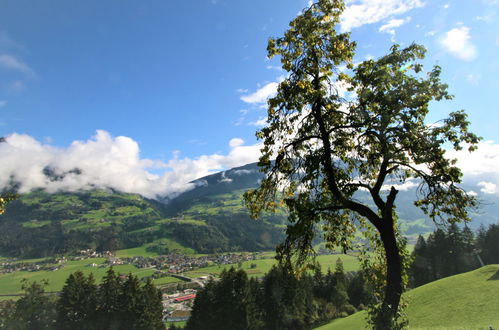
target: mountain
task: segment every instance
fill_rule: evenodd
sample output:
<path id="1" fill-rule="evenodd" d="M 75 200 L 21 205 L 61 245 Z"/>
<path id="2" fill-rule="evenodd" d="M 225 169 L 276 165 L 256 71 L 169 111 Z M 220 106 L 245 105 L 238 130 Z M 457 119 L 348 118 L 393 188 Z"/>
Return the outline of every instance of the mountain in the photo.
<path id="1" fill-rule="evenodd" d="M 0 255 L 30 257 L 39 257 L 89 248 L 100 250 L 111 250 L 136 247 L 144 245 L 150 250 L 160 253 L 177 250 L 187 252 L 208 253 L 226 251 L 248 251 L 271 250 L 282 240 L 286 221 L 286 214 L 281 210 L 273 214 L 266 214 L 258 221 L 252 220 L 243 204 L 242 195 L 247 189 L 257 187 L 263 176 L 255 163 L 206 176 L 192 182 L 194 188 L 170 199 L 152 200 L 136 194 L 127 194 L 111 191 L 87 191 L 71 193 L 65 192 L 51 194 L 41 191 L 32 192 L 9 204 L 4 215 L 0 215 Z M 433 231 L 434 223 L 412 204 L 416 193 L 414 188 L 399 193 L 396 204 L 403 231 L 413 241 L 418 235 Z M 478 224 L 499 222 L 499 211 L 494 200 L 487 200 L 481 212 L 472 214 Z M 364 193 L 359 193 L 357 199 L 367 203 L 369 197 Z"/>
<path id="2" fill-rule="evenodd" d="M 9 204 L 4 215 L 0 215 L 0 255 L 22 257 L 39 257 L 67 253 L 81 249 L 112 250 L 136 247 L 146 245 L 148 249 L 160 253 L 176 251 L 206 253 L 229 251 L 248 251 L 271 250 L 283 239 L 283 225 L 286 217 L 282 214 L 264 216 L 261 221 L 251 220 L 242 202 L 242 195 L 247 188 L 256 186 L 261 176 L 254 164 L 204 177 L 194 182 L 195 188 L 165 203 L 145 198 L 139 195 L 100 191 L 87 191 L 72 193 L 64 192 L 52 194 L 40 191 L 22 195 L 20 199 Z"/>

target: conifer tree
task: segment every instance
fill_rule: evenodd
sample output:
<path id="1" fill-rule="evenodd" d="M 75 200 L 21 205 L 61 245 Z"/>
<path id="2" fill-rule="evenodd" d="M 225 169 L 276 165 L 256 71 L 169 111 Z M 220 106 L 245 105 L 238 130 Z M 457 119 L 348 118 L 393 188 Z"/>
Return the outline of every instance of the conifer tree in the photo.
<path id="1" fill-rule="evenodd" d="M 141 306 L 142 311 L 141 311 L 139 320 L 138 329 L 160 330 L 164 329 L 163 318 L 163 314 L 162 295 L 161 291 L 156 288 L 153 284 L 151 280 L 149 279 L 142 288 Z"/>
<path id="2" fill-rule="evenodd" d="M 120 310 L 121 282 L 118 275 L 111 266 L 107 272 L 103 279 L 103 281 L 98 290 L 98 303 L 97 316 L 100 327 L 104 329 L 118 329 L 121 321 L 120 314 Z"/>
<path id="3" fill-rule="evenodd" d="M 28 283 L 27 281 L 23 281 L 22 287 L 25 295 L 15 302 L 13 307 L 12 314 L 7 317 L 1 329 L 31 330 L 53 329 L 56 312 L 55 297 L 52 297 L 45 295 L 44 286 L 48 282 L 40 283 L 36 282 Z"/>
<path id="4" fill-rule="evenodd" d="M 57 328 L 66 330 L 85 329 L 95 329 L 96 325 L 97 297 L 97 287 L 92 273 L 87 278 L 80 270 L 68 276 L 57 303 Z"/>

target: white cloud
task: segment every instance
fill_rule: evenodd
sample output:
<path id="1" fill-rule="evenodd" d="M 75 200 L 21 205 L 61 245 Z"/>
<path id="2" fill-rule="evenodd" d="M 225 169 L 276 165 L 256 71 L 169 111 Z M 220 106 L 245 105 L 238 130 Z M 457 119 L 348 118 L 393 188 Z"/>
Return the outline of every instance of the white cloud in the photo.
<path id="1" fill-rule="evenodd" d="M 404 19 L 392 19 L 390 20 L 385 24 L 380 27 L 378 31 L 388 33 L 394 35 L 395 33 L 395 28 L 399 27 L 404 24 L 410 21 L 412 17 L 408 17 Z"/>
<path id="2" fill-rule="evenodd" d="M 451 158 L 458 160 L 457 165 L 463 172 L 463 179 L 465 183 L 476 185 L 482 187 L 481 191 L 489 193 L 494 190 L 492 184 L 499 187 L 499 144 L 496 144 L 492 141 L 485 141 L 478 144 L 478 149 L 470 154 L 466 149 L 459 151 L 450 150 L 446 152 L 446 155 Z"/>
<path id="3" fill-rule="evenodd" d="M 387 184 L 382 186 L 382 190 L 387 191 L 391 189 L 391 187 L 393 187 L 398 190 L 401 191 L 407 191 L 418 186 L 419 184 L 414 180 L 408 179 L 408 180 L 401 184 Z"/>
<path id="4" fill-rule="evenodd" d="M 267 119 L 266 117 L 262 117 L 257 120 L 249 123 L 249 125 L 253 126 L 262 127 L 266 126 L 267 124 Z"/>
<path id="5" fill-rule="evenodd" d="M 267 65 L 266 68 L 266 69 L 271 70 L 283 71 L 282 67 L 280 66 Z"/>
<path id="6" fill-rule="evenodd" d="M 5 54 L 1 54 L 3 55 L 0 55 L 0 67 L 1 67 L 5 69 L 15 70 L 23 73 L 31 77 L 34 77 L 35 75 L 34 71 L 27 65 L 21 61 L 10 55 Z"/>
<path id="7" fill-rule="evenodd" d="M 218 181 L 221 182 L 229 183 L 233 181 L 234 180 L 226 176 L 226 172 L 224 170 L 221 174 L 221 180 Z"/>
<path id="8" fill-rule="evenodd" d="M 475 21 L 483 22 L 488 23 L 494 22 L 496 19 L 496 13 L 494 12 L 489 12 L 482 16 L 476 16 L 472 19 Z"/>
<path id="9" fill-rule="evenodd" d="M 271 82 L 266 84 L 255 92 L 251 94 L 242 96 L 241 100 L 247 103 L 254 104 L 258 104 L 265 103 L 267 100 L 269 98 L 276 94 L 277 90 L 278 84 L 277 82 Z"/>
<path id="10" fill-rule="evenodd" d="M 471 60 L 475 58 L 477 54 L 476 48 L 471 42 L 471 37 L 469 33 L 470 29 L 465 26 L 459 26 L 461 27 L 454 28 L 444 34 L 446 35 L 441 39 L 441 43 L 444 48 L 451 54 L 456 57 L 463 60 Z"/>
<path id="11" fill-rule="evenodd" d="M 499 194 L 499 187 L 495 184 L 491 182 L 482 181 L 477 184 L 477 185 L 483 188 L 479 190 L 485 194 Z"/>
<path id="12" fill-rule="evenodd" d="M 413 9 L 422 7 L 425 5 L 423 1 L 419 0 L 351 0 L 347 2 L 347 6 L 341 17 L 341 31 L 344 32 L 349 31 L 362 25 L 375 23 L 396 15 L 401 15 Z"/>
<path id="13" fill-rule="evenodd" d="M 14 134 L 8 135 L 5 142 L 0 144 L 0 187 L 7 187 L 14 181 L 20 184 L 20 193 L 42 188 L 50 192 L 61 191 L 75 191 L 98 188 L 103 189 L 111 188 L 123 192 L 138 193 L 151 198 L 176 194 L 192 187 L 189 182 L 218 170 L 240 166 L 257 161 L 260 154 L 261 145 L 243 145 L 242 139 L 232 139 L 230 144 L 231 148 L 227 155 L 218 154 L 204 155 L 194 158 L 180 158 L 179 153 L 175 153 L 172 159 L 166 162 L 141 158 L 139 146 L 132 138 L 122 136 L 112 137 L 107 131 L 97 131 L 96 135 L 87 141 L 76 141 L 66 148 L 57 148 L 40 142 L 28 135 Z M 43 173 L 49 169 L 61 179 L 55 180 Z M 152 173 L 151 169 L 164 172 L 160 175 Z M 78 169 L 81 173 L 74 170 Z"/>
<path id="14" fill-rule="evenodd" d="M 436 30 L 432 30 L 427 32 L 426 31 L 425 36 L 434 36 L 437 32 Z"/>
<path id="15" fill-rule="evenodd" d="M 243 140 L 239 138 L 234 138 L 229 141 L 229 146 L 232 148 L 238 147 L 244 144 L 244 140 Z"/>
<path id="16" fill-rule="evenodd" d="M 7 101 L 1 100 L 0 101 L 0 108 L 4 107 L 7 103 Z"/>

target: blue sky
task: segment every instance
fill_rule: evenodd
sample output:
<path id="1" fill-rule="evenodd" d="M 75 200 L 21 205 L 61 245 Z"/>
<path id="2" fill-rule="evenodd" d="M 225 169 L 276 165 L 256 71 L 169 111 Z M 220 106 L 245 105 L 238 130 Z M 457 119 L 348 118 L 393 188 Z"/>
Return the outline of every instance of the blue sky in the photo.
<path id="1" fill-rule="evenodd" d="M 46 1 L 2 0 L 0 4 L 0 136 L 8 136 L 9 145 L 1 147 L 0 185 L 6 185 L 9 176 L 25 177 L 25 190 L 48 185 L 38 171 L 48 165 L 66 171 L 78 164 L 95 173 L 92 177 L 76 178 L 52 189 L 74 189 L 101 184 L 152 196 L 180 190 L 187 181 L 214 171 L 256 160 L 259 150 L 254 135 L 265 116 L 265 99 L 273 93 L 282 73 L 278 61 L 266 59 L 266 44 L 269 37 L 282 35 L 290 21 L 309 3 L 305 0 L 210 0 L 170 1 L 90 0 L 82 1 L 50 0 Z M 427 69 L 436 64 L 443 66 L 443 77 L 456 97 L 453 101 L 432 105 L 432 119 L 437 120 L 454 110 L 467 109 L 473 130 L 485 139 L 483 150 L 471 158 L 460 155 L 465 173 L 483 184 L 475 189 L 495 194 L 499 193 L 499 146 L 499 101 L 499 0 L 458 0 L 440 1 L 418 0 L 349 0 L 339 30 L 352 31 L 352 39 L 358 42 L 356 61 L 383 55 L 394 42 L 406 45 L 415 41 L 428 47 Z"/>

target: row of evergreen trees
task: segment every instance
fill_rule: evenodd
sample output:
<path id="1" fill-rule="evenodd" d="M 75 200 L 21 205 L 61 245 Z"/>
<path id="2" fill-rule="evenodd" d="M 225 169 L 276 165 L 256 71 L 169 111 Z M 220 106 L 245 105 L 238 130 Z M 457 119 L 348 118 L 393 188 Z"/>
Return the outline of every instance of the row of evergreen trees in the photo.
<path id="1" fill-rule="evenodd" d="M 486 229 L 482 226 L 476 234 L 466 226 L 461 229 L 455 224 L 451 224 L 446 230 L 438 229 L 434 232 L 425 240 L 423 236 L 419 237 L 413 252 L 414 261 L 410 269 L 411 281 L 412 286 L 416 287 L 438 279 L 472 270 L 481 266 L 481 262 L 488 264 L 499 263 L 499 224 L 492 224 Z"/>
<path id="2" fill-rule="evenodd" d="M 137 277 L 129 274 L 124 280 L 110 268 L 100 285 L 96 284 L 93 275 L 85 276 L 82 272 L 78 271 L 69 276 L 59 297 L 44 294 L 43 285 L 38 283 L 24 284 L 25 295 L 17 301 L 4 304 L 0 318 L 0 329 L 28 330 L 49 329 L 73 330 L 94 329 L 163 329 L 161 292 L 149 281 L 142 286 Z"/>
<path id="3" fill-rule="evenodd" d="M 338 259 L 334 272 L 329 271 L 324 275 L 318 266 L 314 273 L 297 277 L 281 267 L 275 266 L 260 280 L 248 277 L 245 271 L 232 268 L 222 272 L 220 280 L 209 282 L 204 289 L 199 291 L 193 307 L 192 315 L 186 326 L 187 330 L 229 329 L 233 330 L 242 329 L 306 329 L 325 321 L 338 317 L 343 317 L 356 311 L 368 303 L 369 296 L 364 279 L 360 273 L 344 273 L 342 261 Z"/>

